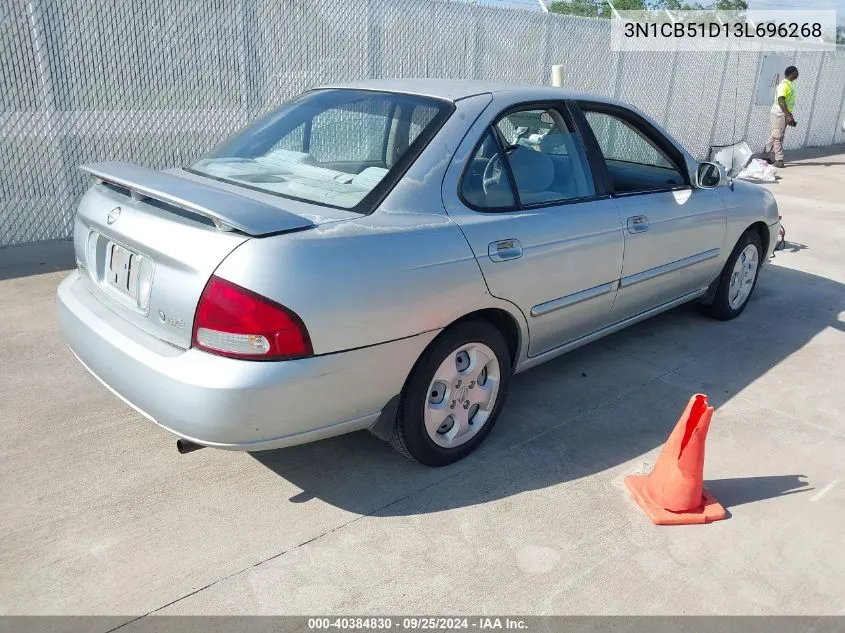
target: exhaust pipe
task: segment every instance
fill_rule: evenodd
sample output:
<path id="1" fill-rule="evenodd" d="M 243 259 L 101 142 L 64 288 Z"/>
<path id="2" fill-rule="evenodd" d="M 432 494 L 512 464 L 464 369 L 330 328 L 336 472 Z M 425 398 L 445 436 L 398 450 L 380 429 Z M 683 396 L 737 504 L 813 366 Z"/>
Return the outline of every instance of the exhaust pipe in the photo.
<path id="1" fill-rule="evenodd" d="M 183 438 L 179 438 L 176 442 L 177 451 L 181 454 L 185 454 L 205 448 L 205 446 L 192 442 Z"/>

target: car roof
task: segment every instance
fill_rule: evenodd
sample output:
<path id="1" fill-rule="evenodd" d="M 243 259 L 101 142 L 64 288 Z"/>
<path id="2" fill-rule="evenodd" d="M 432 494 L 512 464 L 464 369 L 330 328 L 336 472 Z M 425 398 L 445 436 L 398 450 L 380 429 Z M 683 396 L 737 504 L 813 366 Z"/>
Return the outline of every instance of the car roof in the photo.
<path id="1" fill-rule="evenodd" d="M 513 92 L 529 94 L 531 99 L 585 99 L 609 103 L 622 103 L 617 100 L 588 93 L 549 86 L 525 83 L 515 83 L 474 80 L 416 78 L 405 78 L 403 79 L 374 79 L 319 86 L 321 88 L 333 88 L 367 90 L 393 92 L 432 97 L 455 101 L 480 94 Z"/>

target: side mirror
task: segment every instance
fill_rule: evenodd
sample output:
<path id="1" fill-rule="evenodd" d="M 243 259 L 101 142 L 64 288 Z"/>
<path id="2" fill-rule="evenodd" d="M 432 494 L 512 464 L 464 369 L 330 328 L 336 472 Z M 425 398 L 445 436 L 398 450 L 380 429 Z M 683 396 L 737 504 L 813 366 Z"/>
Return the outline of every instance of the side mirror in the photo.
<path id="1" fill-rule="evenodd" d="M 709 189 L 718 187 L 724 180 L 723 168 L 718 164 L 710 162 L 700 162 L 696 172 L 696 188 Z"/>

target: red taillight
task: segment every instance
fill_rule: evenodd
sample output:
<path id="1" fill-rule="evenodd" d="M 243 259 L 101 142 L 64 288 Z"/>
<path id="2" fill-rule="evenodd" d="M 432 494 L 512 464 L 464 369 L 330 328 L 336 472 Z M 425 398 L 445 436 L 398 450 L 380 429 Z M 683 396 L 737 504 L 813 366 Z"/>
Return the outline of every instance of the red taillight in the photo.
<path id="1" fill-rule="evenodd" d="M 313 355 L 313 350 L 307 329 L 298 315 L 276 302 L 221 278 L 212 276 L 205 288 L 199 301 L 194 322 L 192 343 L 195 347 L 213 353 L 234 358 L 275 360 L 299 358 Z"/>

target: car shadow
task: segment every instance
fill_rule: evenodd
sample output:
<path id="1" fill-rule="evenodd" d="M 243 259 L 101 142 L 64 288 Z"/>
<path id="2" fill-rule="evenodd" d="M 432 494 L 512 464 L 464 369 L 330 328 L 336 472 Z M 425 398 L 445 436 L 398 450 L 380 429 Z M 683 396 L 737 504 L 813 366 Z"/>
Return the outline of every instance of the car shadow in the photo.
<path id="1" fill-rule="evenodd" d="M 781 246 L 775 251 L 775 257 L 779 253 L 784 252 L 789 253 L 793 253 L 797 252 L 801 250 L 805 250 L 809 248 L 809 246 L 799 243 L 785 240 Z"/>
<path id="2" fill-rule="evenodd" d="M 299 504 L 315 498 L 351 512 L 384 516 L 419 514 L 474 505 L 578 479 L 635 460 L 663 444 L 693 391 L 704 388 L 716 410 L 730 399 L 828 328 L 844 329 L 838 317 L 845 308 L 845 285 L 829 279 L 773 264 L 765 268 L 754 297 L 742 317 L 726 323 L 703 318 L 694 305 L 683 306 L 603 339 L 513 378 L 507 406 L 488 439 L 468 458 L 442 469 L 426 468 L 406 459 L 365 431 L 301 446 L 250 454 L 253 458 L 303 491 L 288 500 Z M 774 473 L 770 476 L 707 481 L 710 491 L 728 507 L 810 489 L 800 476 Z M 681 368 L 697 359 L 705 359 L 702 379 L 686 382 Z M 737 346 L 754 346 L 754 356 L 738 361 Z M 786 261 L 786 252 L 777 258 Z"/>

